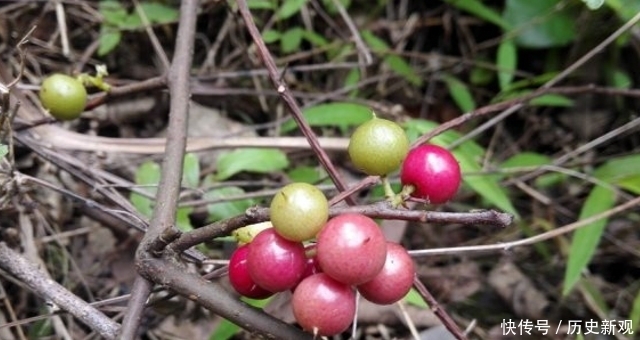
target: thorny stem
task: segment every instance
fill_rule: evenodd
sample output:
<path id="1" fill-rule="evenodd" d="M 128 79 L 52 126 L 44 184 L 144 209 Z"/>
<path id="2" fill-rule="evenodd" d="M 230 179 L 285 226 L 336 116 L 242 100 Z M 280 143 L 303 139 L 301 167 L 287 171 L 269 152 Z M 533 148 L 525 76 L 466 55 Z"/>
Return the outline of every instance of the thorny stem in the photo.
<path id="1" fill-rule="evenodd" d="M 449 315 L 439 304 L 433 296 L 416 276 L 414 279 L 414 287 L 424 300 L 429 306 L 436 316 L 440 319 L 443 324 L 452 334 L 456 339 L 461 340 L 467 340 L 466 336 Z"/>
<path id="2" fill-rule="evenodd" d="M 304 118 L 301 110 L 294 97 L 279 73 L 275 62 L 262 38 L 261 34 L 256 26 L 252 16 L 245 0 L 238 0 L 237 2 L 240 13 L 254 42 L 272 81 L 279 94 L 290 110 L 293 118 L 296 122 L 301 131 L 307 139 L 313 151 L 339 191 L 345 191 L 347 188 L 342 179 L 341 176 L 331 161 L 325 150 L 320 145 L 317 137 Z M 349 197 L 344 198 L 350 206 L 356 203 Z"/>
<path id="3" fill-rule="evenodd" d="M 186 0 L 181 3 L 180 10 L 180 17 L 176 40 L 175 53 L 171 66 L 168 73 L 169 89 L 171 96 L 170 110 L 165 152 L 162 167 L 162 171 L 154 209 L 149 227 L 136 253 L 136 262 L 140 276 L 136 277 L 122 328 L 121 339 L 135 339 L 137 331 L 145 305 L 143 301 L 147 299 L 153 286 L 153 277 L 144 265 L 145 259 L 151 256 L 148 251 L 150 246 L 166 229 L 174 225 L 182 175 L 183 162 L 186 146 L 187 126 L 190 95 L 190 72 L 192 61 L 198 0 Z"/>
<path id="4" fill-rule="evenodd" d="M 331 207 L 329 214 L 333 216 L 346 213 L 359 213 L 374 218 L 392 219 L 414 221 L 425 223 L 453 223 L 496 226 L 501 227 L 507 227 L 513 222 L 513 215 L 492 210 L 486 210 L 464 213 L 396 209 L 391 207 L 387 200 L 376 204 L 347 207 Z M 171 244 L 171 248 L 177 252 L 182 252 L 200 243 L 222 236 L 228 235 L 232 231 L 250 224 L 267 221 L 270 219 L 269 208 L 254 207 L 247 210 L 245 214 L 211 224 L 182 234 L 176 241 Z"/>

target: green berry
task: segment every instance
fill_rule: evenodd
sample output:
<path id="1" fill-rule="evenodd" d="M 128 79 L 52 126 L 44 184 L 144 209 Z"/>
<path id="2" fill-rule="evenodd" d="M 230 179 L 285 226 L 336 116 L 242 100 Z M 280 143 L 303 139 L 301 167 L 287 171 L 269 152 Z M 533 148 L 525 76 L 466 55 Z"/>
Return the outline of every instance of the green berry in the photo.
<path id="1" fill-rule="evenodd" d="M 348 148 L 348 152 L 352 162 L 359 169 L 370 175 L 384 176 L 398 169 L 407 153 L 409 149 L 409 141 L 403 129 L 397 124 L 391 121 L 375 117 L 361 125 L 356 129 L 351 137 Z"/>
<path id="2" fill-rule="evenodd" d="M 59 120 L 72 120 L 78 118 L 85 109 L 87 98 L 87 93 L 85 88 L 79 80 L 69 76 L 61 74 L 53 74 L 45 79 L 42 83 L 39 95 L 42 105 L 54 117 Z"/>
<path id="3" fill-rule="evenodd" d="M 314 238 L 327 221 L 329 208 L 327 199 L 323 193 L 314 186 L 304 183 L 292 183 L 282 188 L 274 197 L 270 206 L 270 215 L 271 221 L 277 233 L 284 238 L 293 241 L 301 242 Z"/>

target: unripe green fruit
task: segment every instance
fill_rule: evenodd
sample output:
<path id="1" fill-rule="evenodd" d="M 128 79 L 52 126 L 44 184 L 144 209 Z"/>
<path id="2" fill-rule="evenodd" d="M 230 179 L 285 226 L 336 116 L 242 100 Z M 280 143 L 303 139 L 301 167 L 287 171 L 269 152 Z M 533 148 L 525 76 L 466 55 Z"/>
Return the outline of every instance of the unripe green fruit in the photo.
<path id="1" fill-rule="evenodd" d="M 374 175 L 381 176 L 389 174 L 399 168 L 409 149 L 410 143 L 403 129 L 397 124 L 391 121 L 375 117 L 361 125 L 356 129 L 351 137 L 348 148 L 348 152 L 352 162 L 359 169 L 370 175 Z"/>
<path id="2" fill-rule="evenodd" d="M 79 80 L 69 76 L 61 74 L 53 74 L 45 79 L 42 84 L 39 95 L 42 105 L 54 117 L 59 120 L 72 120 L 78 118 L 85 109 L 87 98 L 87 93 L 85 88 Z"/>
<path id="3" fill-rule="evenodd" d="M 314 186 L 304 183 L 292 183 L 282 188 L 274 197 L 270 206 L 270 215 L 271 221 L 277 233 L 284 238 L 293 241 L 301 242 L 314 238 L 327 221 L 329 208 L 328 202 L 324 194 Z"/>

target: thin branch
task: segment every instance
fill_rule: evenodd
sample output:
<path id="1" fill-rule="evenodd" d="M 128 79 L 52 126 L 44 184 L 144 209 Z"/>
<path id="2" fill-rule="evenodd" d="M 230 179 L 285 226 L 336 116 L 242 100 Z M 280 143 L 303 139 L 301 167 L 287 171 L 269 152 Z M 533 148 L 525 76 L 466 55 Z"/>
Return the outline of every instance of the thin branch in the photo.
<path id="1" fill-rule="evenodd" d="M 116 339 L 119 327 L 118 324 L 56 282 L 47 278 L 39 269 L 20 254 L 9 248 L 4 242 L 0 242 L 0 267 L 10 273 L 23 282 L 28 287 L 47 301 L 51 301 L 57 306 L 67 311 L 106 339 Z"/>
<path id="2" fill-rule="evenodd" d="M 255 23 L 245 0 L 238 0 L 237 3 L 241 15 L 265 65 L 267 69 L 272 82 L 283 100 L 288 106 L 293 118 L 308 141 L 319 161 L 333 181 L 339 191 L 345 191 L 347 188 L 342 179 L 341 176 L 320 144 L 317 137 L 304 118 L 301 110 L 290 90 L 282 79 L 274 60 L 269 51 Z M 354 204 L 354 201 L 347 196 L 346 201 L 350 204 Z"/>
<path id="3" fill-rule="evenodd" d="M 408 252 L 414 257 L 437 255 L 452 254 L 459 255 L 465 253 L 478 253 L 500 251 L 508 251 L 515 247 L 535 244 L 573 231 L 586 226 L 592 223 L 602 219 L 608 218 L 614 215 L 622 212 L 640 204 L 640 196 L 606 211 L 582 220 L 577 221 L 541 234 L 526 238 L 514 241 L 495 244 L 457 247 L 414 250 Z"/>
<path id="4" fill-rule="evenodd" d="M 182 174 L 183 162 L 186 146 L 187 125 L 190 95 L 190 72 L 192 60 L 198 4 L 198 0 L 186 0 L 181 3 L 179 25 L 176 39 L 175 54 L 168 74 L 169 88 L 171 96 L 170 110 L 166 144 L 166 153 L 163 160 L 161 177 L 156 198 L 156 202 L 149 227 L 136 253 L 136 261 L 139 266 L 139 275 L 134 282 L 134 288 L 123 322 L 121 339 L 135 339 L 141 316 L 145 306 L 142 302 L 146 300 L 150 293 L 153 283 L 144 278 L 148 272 L 141 264 L 145 259 L 151 255 L 147 253 L 149 245 L 163 233 L 166 228 L 174 225 Z"/>
<path id="5" fill-rule="evenodd" d="M 149 277 L 160 284 L 171 287 L 176 292 L 190 299 L 217 314 L 233 322 L 237 325 L 251 332 L 259 333 L 271 339 L 294 340 L 309 340 L 313 338 L 311 334 L 289 325 L 280 320 L 246 304 L 233 296 L 219 285 L 205 280 L 199 276 L 188 272 L 172 263 L 148 256 L 141 265 L 146 268 L 145 272 Z"/>
<path id="6" fill-rule="evenodd" d="M 445 310 L 441 307 L 437 301 L 433 296 L 416 276 L 414 279 L 414 287 L 437 317 L 441 320 L 443 324 L 452 334 L 456 339 L 461 340 L 467 340 L 467 338 L 462 331 L 455 322 Z"/>
<path id="7" fill-rule="evenodd" d="M 404 220 L 426 223 L 455 223 L 471 225 L 489 225 L 499 227 L 508 227 L 513 221 L 513 215 L 492 210 L 485 210 L 466 213 L 440 212 L 434 211 L 414 210 L 394 209 L 385 201 L 376 204 L 346 207 L 332 207 L 329 212 L 330 216 L 334 216 L 346 213 L 359 213 L 374 218 Z M 200 243 L 222 236 L 228 235 L 234 230 L 250 224 L 268 221 L 270 217 L 269 208 L 254 207 L 247 210 L 245 214 L 219 221 L 183 234 L 170 246 L 175 252 L 182 252 Z"/>

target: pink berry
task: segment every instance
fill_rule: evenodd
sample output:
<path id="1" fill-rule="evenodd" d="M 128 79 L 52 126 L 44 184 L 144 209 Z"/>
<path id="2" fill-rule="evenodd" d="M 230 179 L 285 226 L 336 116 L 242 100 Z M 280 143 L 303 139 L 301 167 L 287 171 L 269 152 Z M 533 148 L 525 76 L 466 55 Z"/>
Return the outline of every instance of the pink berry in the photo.
<path id="1" fill-rule="evenodd" d="M 292 301 L 293 312 L 297 322 L 306 330 L 318 336 L 331 336 L 339 334 L 343 332 L 348 328 L 355 316 L 356 306 L 356 297 L 353 289 L 348 285 L 336 281 L 324 273 L 320 273 L 305 278 L 299 285 L 293 294 Z"/>
<path id="2" fill-rule="evenodd" d="M 387 255 L 384 267 L 372 280 L 358 286 L 357 289 L 364 298 L 374 303 L 381 304 L 392 304 L 400 300 L 408 293 L 412 286 L 415 274 L 414 264 L 410 256 L 404 247 L 396 243 L 387 242 Z"/>
<path id="3" fill-rule="evenodd" d="M 251 277 L 258 285 L 271 292 L 280 292 L 290 289 L 296 285 L 300 280 L 305 267 L 306 261 L 304 246 L 299 242 L 290 241 L 278 235 L 272 227 L 259 233 L 248 246 L 249 250 L 247 260 L 249 273 Z"/>
<path id="4" fill-rule="evenodd" d="M 254 299 L 264 299 L 273 295 L 273 293 L 266 290 L 255 283 L 249 274 L 247 264 L 248 246 L 244 245 L 237 248 L 233 253 L 229 261 L 229 279 L 232 286 L 240 295 Z"/>
<path id="5" fill-rule="evenodd" d="M 459 164 L 453 155 L 447 150 L 439 146 L 431 144 L 425 144 L 410 150 L 405 159 L 401 169 L 401 181 L 404 186 L 410 185 L 414 187 L 414 191 L 410 194 L 415 197 L 428 200 L 432 204 L 441 204 L 446 202 L 455 195 L 459 187 L 461 180 L 461 173 Z"/>
<path id="6" fill-rule="evenodd" d="M 377 224 L 369 217 L 359 214 L 342 214 L 329 220 L 317 236 L 317 258 L 323 272 L 338 281 L 346 284 L 355 285 L 361 284 L 370 280 L 378 274 L 384 265 L 387 251 L 386 241 L 383 234 Z"/>

